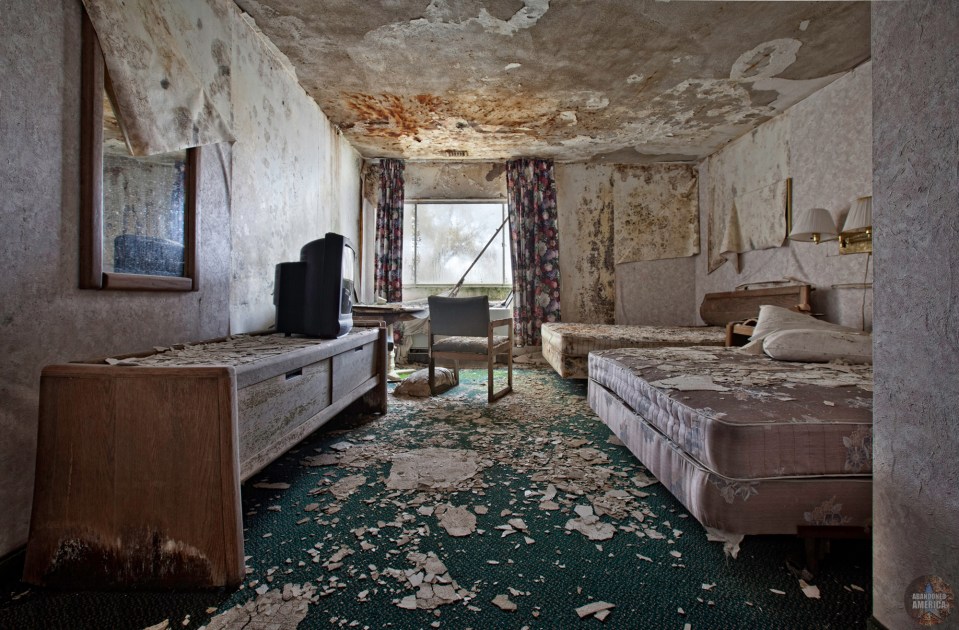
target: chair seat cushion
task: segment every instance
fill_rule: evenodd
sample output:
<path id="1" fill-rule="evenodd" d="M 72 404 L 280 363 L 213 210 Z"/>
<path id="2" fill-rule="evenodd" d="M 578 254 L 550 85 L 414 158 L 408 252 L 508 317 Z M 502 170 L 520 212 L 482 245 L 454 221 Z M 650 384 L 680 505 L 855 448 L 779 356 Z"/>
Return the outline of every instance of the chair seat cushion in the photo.
<path id="1" fill-rule="evenodd" d="M 463 337 L 455 336 L 443 338 L 433 343 L 432 350 L 435 352 L 448 352 L 480 354 L 486 355 L 488 337 Z M 494 347 L 498 347 L 509 342 L 509 336 L 494 336 L 493 341 Z"/>

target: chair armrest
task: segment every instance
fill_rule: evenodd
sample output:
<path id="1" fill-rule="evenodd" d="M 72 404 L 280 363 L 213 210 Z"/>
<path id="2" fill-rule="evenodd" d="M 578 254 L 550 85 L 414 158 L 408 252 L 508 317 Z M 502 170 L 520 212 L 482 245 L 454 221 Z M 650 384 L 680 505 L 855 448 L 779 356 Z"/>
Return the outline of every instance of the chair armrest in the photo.
<path id="1" fill-rule="evenodd" d="M 489 321 L 489 327 L 494 328 L 504 325 L 511 324 L 513 320 L 512 316 L 507 318 L 499 319 Z"/>

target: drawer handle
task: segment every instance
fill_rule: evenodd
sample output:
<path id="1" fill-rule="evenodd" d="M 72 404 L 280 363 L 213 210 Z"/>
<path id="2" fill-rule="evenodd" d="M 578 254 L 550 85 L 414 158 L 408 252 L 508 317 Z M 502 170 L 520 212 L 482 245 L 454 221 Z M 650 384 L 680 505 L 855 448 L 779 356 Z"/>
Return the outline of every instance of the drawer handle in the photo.
<path id="1" fill-rule="evenodd" d="M 302 368 L 300 368 L 289 372 L 285 374 L 285 380 L 289 380 L 297 377 L 302 376 L 303 373 Z"/>
<path id="2" fill-rule="evenodd" d="M 363 350 L 364 348 L 364 346 L 360 346 L 355 348 L 354 347 L 354 352 L 359 352 Z"/>

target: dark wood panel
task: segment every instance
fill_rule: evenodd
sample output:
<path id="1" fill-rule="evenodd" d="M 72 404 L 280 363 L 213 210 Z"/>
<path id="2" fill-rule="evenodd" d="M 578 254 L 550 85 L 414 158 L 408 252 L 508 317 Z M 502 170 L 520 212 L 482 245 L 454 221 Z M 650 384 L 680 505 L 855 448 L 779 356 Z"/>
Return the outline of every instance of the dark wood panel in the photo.
<path id="1" fill-rule="evenodd" d="M 731 322 L 737 322 L 758 316 L 760 305 L 773 305 L 791 309 L 808 311 L 811 287 L 807 285 L 796 285 L 794 286 L 706 294 L 700 308 L 700 316 L 707 325 L 724 326 Z"/>
<path id="2" fill-rule="evenodd" d="M 230 496 L 223 492 L 237 487 L 235 451 L 222 446 L 231 443 L 234 407 L 223 391 L 232 391 L 234 379 L 230 368 L 184 368 L 161 370 L 91 366 L 60 366 L 85 373 L 77 378 L 67 369 L 45 370 L 41 380 L 43 407 L 37 459 L 38 480 L 24 579 L 40 585 L 116 588 L 132 585 L 158 587 L 199 587 L 236 585 L 242 577 L 242 536 L 238 490 Z"/>

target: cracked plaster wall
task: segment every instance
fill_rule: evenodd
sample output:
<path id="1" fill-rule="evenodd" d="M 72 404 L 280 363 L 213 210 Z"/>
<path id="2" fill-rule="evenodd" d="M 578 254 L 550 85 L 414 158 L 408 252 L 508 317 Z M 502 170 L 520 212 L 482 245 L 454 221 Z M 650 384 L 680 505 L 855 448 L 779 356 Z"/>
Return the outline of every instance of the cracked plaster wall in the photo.
<path id="1" fill-rule="evenodd" d="M 919 576 L 938 575 L 959 593 L 959 439 L 957 432 L 959 420 L 959 261 L 959 171 L 959 79 L 954 68 L 959 49 L 959 3 L 930 0 L 874 4 L 872 45 L 874 54 L 874 198 L 876 237 L 876 288 L 874 442 L 873 616 L 889 629 L 919 627 L 903 608 L 907 586 Z M 955 601 L 949 618 L 941 627 L 957 627 Z"/>
<path id="2" fill-rule="evenodd" d="M 80 129 L 80 2 L 12 0 L 4 5 L 0 34 L 0 58 L 12 62 L 0 64 L 0 82 L 4 87 L 0 100 L 0 159 L 5 173 L 0 180 L 0 264 L 5 271 L 0 278 L 0 413 L 0 474 L 4 481 L 0 486 L 0 556 L 26 543 L 33 487 L 40 370 L 45 365 L 224 335 L 228 332 L 230 248 L 230 215 L 229 182 L 231 146 L 215 144 L 204 151 L 200 181 L 200 291 L 182 293 L 78 290 L 79 143 Z"/>
<path id="3" fill-rule="evenodd" d="M 360 178 L 361 158 L 301 88 L 284 56 L 232 6 L 235 23 L 233 61 L 233 105 L 236 142 L 234 146 L 232 212 L 233 267 L 230 304 L 231 332 L 245 332 L 267 328 L 274 323 L 273 286 L 276 263 L 299 260 L 300 247 L 330 231 L 342 233 L 355 243 L 359 238 Z"/>
<path id="4" fill-rule="evenodd" d="M 766 160 L 781 160 L 785 151 L 785 174 L 793 179 L 793 215 L 811 207 L 823 207 L 829 210 L 838 226 L 842 224 L 853 200 L 858 196 L 872 194 L 872 64 L 867 62 L 711 156 L 700 164 L 700 219 L 701 241 L 707 244 L 711 185 L 735 172 L 736 177 L 748 181 L 753 170 L 759 178 L 766 170 Z M 829 321 L 853 327 L 872 329 L 872 289 L 835 286 L 873 281 L 871 259 L 865 254 L 839 255 L 836 241 L 819 244 L 787 241 L 783 247 L 747 252 L 739 256 L 741 271 L 730 261 L 708 274 L 706 251 L 696 257 L 696 319 L 699 324 L 698 307 L 705 293 L 732 290 L 741 284 L 759 288 L 763 283 L 791 278 L 811 284 L 816 288 L 812 296 L 813 309 Z"/>

